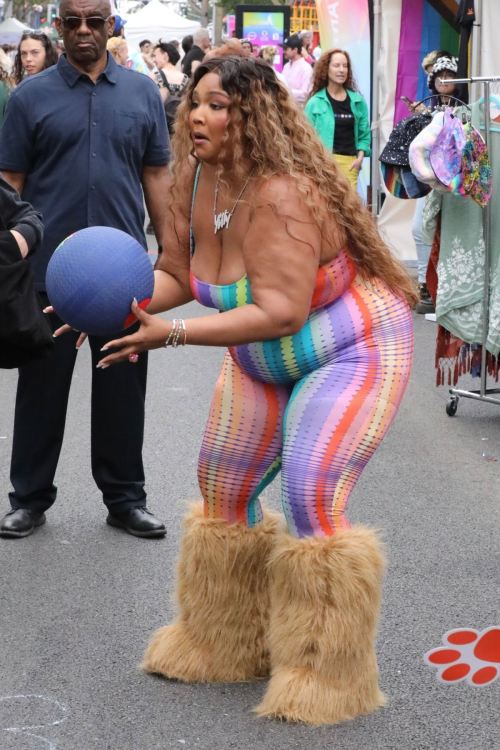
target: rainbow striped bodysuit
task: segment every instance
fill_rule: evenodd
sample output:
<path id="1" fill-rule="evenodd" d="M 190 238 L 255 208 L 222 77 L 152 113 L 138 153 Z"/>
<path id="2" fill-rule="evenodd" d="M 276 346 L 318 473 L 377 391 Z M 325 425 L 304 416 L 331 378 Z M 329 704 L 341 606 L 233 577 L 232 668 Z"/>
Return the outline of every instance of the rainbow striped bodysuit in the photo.
<path id="1" fill-rule="evenodd" d="M 345 514 L 347 500 L 364 467 L 388 430 L 403 397 L 411 367 L 413 347 L 412 319 L 408 305 L 377 278 L 368 284 L 357 273 L 352 261 L 344 250 L 332 262 L 319 267 L 309 318 L 298 334 L 229 348 L 215 390 L 199 459 L 198 476 L 207 516 L 255 525 L 263 518 L 258 496 L 281 468 L 283 506 L 290 532 L 296 536 L 329 535 L 350 526 Z M 225 311 L 253 302 L 248 277 L 222 287 L 197 280 L 191 272 L 191 286 L 194 297 L 203 305 Z M 191 254 L 195 247 L 191 232 Z"/>

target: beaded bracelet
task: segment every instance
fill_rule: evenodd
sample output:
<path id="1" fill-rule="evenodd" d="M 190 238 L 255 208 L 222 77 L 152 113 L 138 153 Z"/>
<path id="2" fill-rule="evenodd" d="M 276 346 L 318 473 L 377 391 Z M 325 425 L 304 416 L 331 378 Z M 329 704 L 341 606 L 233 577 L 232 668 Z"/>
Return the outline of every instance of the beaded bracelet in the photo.
<path id="1" fill-rule="evenodd" d="M 170 344 L 173 348 L 177 348 L 178 345 L 186 346 L 187 336 L 185 321 L 181 319 L 174 319 L 172 322 L 172 328 L 165 342 L 164 346 L 167 348 Z M 183 340 L 184 341 L 180 342 L 181 335 L 183 333 Z"/>

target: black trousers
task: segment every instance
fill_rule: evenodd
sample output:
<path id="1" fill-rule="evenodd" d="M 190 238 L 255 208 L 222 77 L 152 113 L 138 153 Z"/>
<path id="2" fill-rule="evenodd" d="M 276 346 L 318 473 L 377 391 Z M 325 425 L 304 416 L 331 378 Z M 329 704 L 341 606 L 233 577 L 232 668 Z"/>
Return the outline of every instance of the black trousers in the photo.
<path id="1" fill-rule="evenodd" d="M 54 479 L 63 440 L 70 386 L 77 354 L 76 345 L 78 333 L 72 331 L 57 338 L 55 348 L 49 356 L 20 368 L 16 400 L 11 475 L 13 490 L 9 495 L 12 508 L 24 508 L 39 512 L 47 510 L 55 502 L 57 490 Z M 102 493 L 104 502 L 112 512 L 146 505 L 145 483 L 142 455 L 147 368 L 147 353 L 142 353 L 135 365 L 127 362 L 101 370 L 95 366 L 106 355 L 99 350 L 111 338 L 90 336 L 89 340 L 92 354 L 91 443 L 92 475 Z M 63 324 L 54 313 L 48 317 L 53 330 Z M 40 294 L 42 305 L 48 305 L 47 295 Z M 123 336 L 136 330 L 138 326 L 127 329 Z"/>

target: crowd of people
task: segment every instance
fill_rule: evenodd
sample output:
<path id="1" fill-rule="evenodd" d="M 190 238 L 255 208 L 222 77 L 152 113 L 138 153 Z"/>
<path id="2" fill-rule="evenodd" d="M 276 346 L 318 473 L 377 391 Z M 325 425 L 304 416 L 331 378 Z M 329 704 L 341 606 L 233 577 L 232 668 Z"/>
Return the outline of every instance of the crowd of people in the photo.
<path id="1" fill-rule="evenodd" d="M 355 186 L 364 156 L 370 156 L 369 144 L 370 136 L 367 105 L 357 89 L 349 55 L 341 50 L 331 50 L 322 56 L 319 45 L 313 46 L 313 32 L 304 31 L 287 37 L 282 44 L 284 61 L 283 72 L 275 71 L 278 78 L 289 90 L 300 107 L 305 107 L 306 114 L 327 147 L 331 145 L 338 165 Z M 148 38 L 140 42 L 138 53 L 129 49 L 125 32 L 125 21 L 116 15 L 115 27 L 106 48 L 118 64 L 148 75 L 157 83 L 164 103 L 169 131 L 172 135 L 177 108 L 191 76 L 207 55 L 214 56 L 220 50 L 226 54 L 233 52 L 242 56 L 258 57 L 273 66 L 279 58 L 277 47 L 272 45 L 260 47 L 247 39 L 225 39 L 221 48 L 213 47 L 208 29 L 202 28 L 180 40 L 152 43 Z M 64 51 L 64 41 L 53 42 L 45 32 L 33 31 L 24 33 L 18 46 L 5 45 L 0 55 L 0 126 L 2 122 L 10 93 L 24 78 L 35 75 L 57 63 L 58 58 Z"/>
<path id="2" fill-rule="evenodd" d="M 280 78 L 273 68 L 277 48 L 254 49 L 248 40 L 229 39 L 213 50 L 206 28 L 179 43 L 143 40 L 135 61 L 127 46 L 123 24 L 116 24 L 108 0 L 62 0 L 56 25 L 66 51 L 56 59 L 42 34 L 24 35 L 16 54 L 15 77 L 0 135 L 0 204 L 10 205 L 4 238 L 29 268 L 56 343 L 48 355 L 19 367 L 11 467 L 11 508 L 0 524 L 0 537 L 22 539 L 44 524 L 58 492 L 54 479 L 63 440 L 69 393 L 78 350 L 87 335 L 69 328 L 50 306 L 45 286 L 46 268 L 55 249 L 68 235 L 92 225 L 122 229 L 145 247 L 145 205 L 159 246 L 153 297 L 147 311 L 131 306 L 137 322 L 113 341 L 89 335 L 92 363 L 91 471 L 107 508 L 107 524 L 144 538 L 165 536 L 166 526 L 148 510 L 142 459 L 148 351 L 173 346 L 219 346 L 227 350 L 215 390 L 197 469 L 202 501 L 186 517 L 179 564 L 179 619 L 154 634 L 142 665 L 148 671 L 189 682 L 247 681 L 271 676 L 258 715 L 328 725 L 375 710 L 385 699 L 379 688 L 375 641 L 385 557 L 375 531 L 350 524 L 345 510 L 354 485 L 396 416 L 411 372 L 413 340 L 410 306 L 418 300 L 413 281 L 389 250 L 353 186 L 370 145 L 367 106 L 356 87 L 350 56 L 337 48 L 318 55 L 309 34 L 288 36 L 282 44 L 286 61 Z M 286 530 L 262 505 L 258 496 L 281 469 Z M 156 315 L 194 300 L 219 311 L 218 315 L 169 320 Z M 176 103 L 170 122 L 166 107 Z"/>

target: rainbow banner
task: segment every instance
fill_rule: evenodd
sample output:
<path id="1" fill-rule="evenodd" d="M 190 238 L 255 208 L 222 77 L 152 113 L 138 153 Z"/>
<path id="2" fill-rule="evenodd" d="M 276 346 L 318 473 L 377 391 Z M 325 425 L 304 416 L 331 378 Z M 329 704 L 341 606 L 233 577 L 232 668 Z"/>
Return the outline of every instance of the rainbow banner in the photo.
<path id="1" fill-rule="evenodd" d="M 458 56 L 459 42 L 459 35 L 452 27 L 427 0 L 403 0 L 402 5 L 401 26 L 395 108 L 394 124 L 409 115 L 409 111 L 401 96 L 406 96 L 412 101 L 419 101 L 431 94 L 427 86 L 427 76 L 421 67 L 421 62 L 428 53 L 435 50 L 443 49 Z"/>
<path id="2" fill-rule="evenodd" d="M 333 48 L 339 48 L 347 51 L 351 58 L 356 82 L 359 90 L 370 108 L 371 96 L 371 54 L 369 4 L 368 0 L 316 0 L 316 4 L 319 26 L 321 51 L 325 52 Z M 366 158 L 358 185 L 358 190 L 362 197 L 366 197 L 366 187 L 370 179 L 369 162 Z"/>

